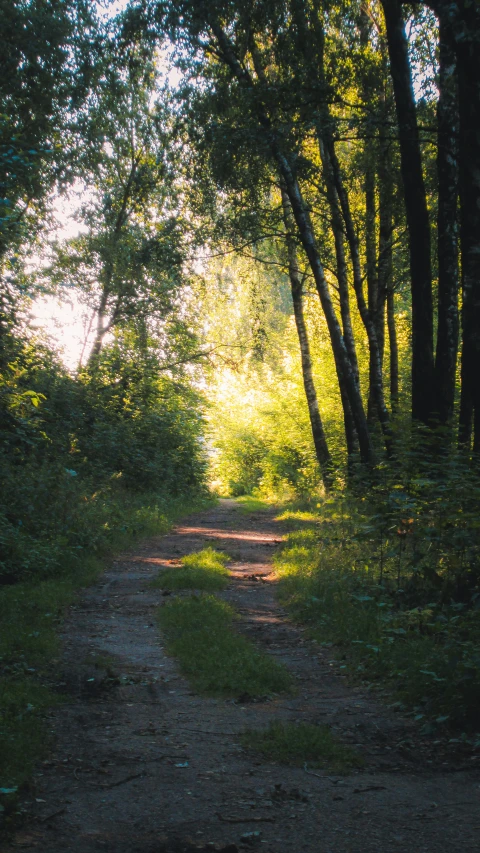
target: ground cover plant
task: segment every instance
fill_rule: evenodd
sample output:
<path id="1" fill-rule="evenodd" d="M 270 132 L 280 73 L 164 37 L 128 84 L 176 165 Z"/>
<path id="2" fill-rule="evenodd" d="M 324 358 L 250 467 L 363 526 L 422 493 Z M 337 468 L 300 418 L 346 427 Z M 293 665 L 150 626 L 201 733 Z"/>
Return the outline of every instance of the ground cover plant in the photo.
<path id="1" fill-rule="evenodd" d="M 152 586 L 170 590 L 183 589 L 206 590 L 222 590 L 228 585 L 229 573 L 226 564 L 229 559 L 229 555 L 209 547 L 181 558 L 180 566 L 170 569 L 163 570 L 156 579 L 152 582 Z"/>
<path id="2" fill-rule="evenodd" d="M 280 763 L 304 766 L 308 764 L 314 767 L 320 767 L 331 773 L 343 773 L 362 764 L 360 757 L 350 748 L 338 741 L 328 727 L 304 723 L 285 723 L 273 720 L 266 729 L 245 731 L 240 741 L 244 747 L 257 753 L 266 759 Z"/>
<path id="3" fill-rule="evenodd" d="M 277 505 L 277 502 L 274 504 L 264 496 L 258 494 L 254 495 L 243 495 L 235 499 L 242 512 L 249 513 L 259 511 L 263 511 Z"/>
<path id="4" fill-rule="evenodd" d="M 343 668 L 362 680 L 382 679 L 398 702 L 412 711 L 428 732 L 435 723 L 451 727 L 457 731 L 478 731 L 478 707 L 480 700 L 480 632 L 478 616 L 478 544 L 475 519 L 476 485 L 464 472 L 454 491 L 450 493 L 444 483 L 416 478 L 409 488 L 391 482 L 377 487 L 368 501 L 346 491 L 309 505 L 308 514 L 293 511 L 290 516 L 298 516 L 299 527 L 289 533 L 284 547 L 275 560 L 280 581 L 279 594 L 294 616 L 309 625 L 313 637 L 322 644 L 335 647 Z M 439 499 L 431 499 L 435 488 Z"/>
<path id="5" fill-rule="evenodd" d="M 0 587 L 0 788 L 16 788 L 28 779 L 35 763 L 47 751 L 49 743 L 44 718 L 46 709 L 64 700 L 56 690 L 56 667 L 60 650 L 58 631 L 67 606 L 73 602 L 79 589 L 93 582 L 102 571 L 109 554 L 126 547 L 142 536 L 165 533 L 177 517 L 209 504 L 205 498 L 179 499 L 169 501 L 150 495 L 148 501 L 146 495 L 124 496 L 109 504 L 110 515 L 106 507 L 98 520 L 103 524 L 107 519 L 110 524 L 109 535 L 100 550 L 97 546 L 95 555 L 82 553 L 73 560 L 66 555 L 62 571 L 47 579 L 33 579 Z"/>
<path id="6" fill-rule="evenodd" d="M 290 691 L 292 687 L 292 679 L 287 670 L 233 629 L 237 617 L 234 609 L 214 596 L 201 595 L 176 598 L 160 607 L 158 611 L 159 625 L 166 638 L 166 645 L 168 652 L 178 658 L 181 670 L 198 692 L 208 695 L 239 697 L 243 695 L 258 697 Z"/>

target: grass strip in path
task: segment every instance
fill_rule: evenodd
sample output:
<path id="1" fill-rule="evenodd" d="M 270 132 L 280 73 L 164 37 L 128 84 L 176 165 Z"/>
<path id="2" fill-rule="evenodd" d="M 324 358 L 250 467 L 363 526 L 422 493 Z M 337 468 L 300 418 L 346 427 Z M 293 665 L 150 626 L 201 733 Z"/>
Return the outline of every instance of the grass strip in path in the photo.
<path id="1" fill-rule="evenodd" d="M 332 773 L 343 773 L 362 764 L 361 758 L 350 748 L 340 743 L 333 735 L 328 727 L 302 723 L 285 723 L 277 721 L 272 721 L 267 729 L 259 730 L 248 730 L 242 735 L 241 742 L 244 747 L 257 753 L 270 760 L 285 764 L 302 765 L 307 763 L 314 767 L 320 767 Z"/>
<path id="2" fill-rule="evenodd" d="M 293 681 L 287 669 L 256 648 L 254 644 L 234 631 L 233 624 L 237 616 L 233 608 L 213 596 L 202 595 L 176 598 L 159 608 L 158 615 L 160 626 L 165 635 L 167 651 L 177 658 L 182 672 L 198 692 L 209 695 L 238 697 L 245 694 L 252 698 L 291 691 Z"/>
<path id="3" fill-rule="evenodd" d="M 152 582 L 152 586 L 170 590 L 187 589 L 212 591 L 225 589 L 229 581 L 229 573 L 226 567 L 229 556 L 210 547 L 181 558 L 181 566 L 161 571 L 157 578 Z"/>

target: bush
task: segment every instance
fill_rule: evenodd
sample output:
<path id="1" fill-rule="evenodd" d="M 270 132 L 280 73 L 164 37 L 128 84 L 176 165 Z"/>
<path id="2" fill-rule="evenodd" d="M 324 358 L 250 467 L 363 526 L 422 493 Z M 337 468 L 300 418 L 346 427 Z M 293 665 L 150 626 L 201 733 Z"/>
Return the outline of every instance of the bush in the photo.
<path id="1" fill-rule="evenodd" d="M 166 500 L 199 494 L 204 489 L 205 465 L 199 399 L 187 385 L 160 377 L 148 353 L 125 361 L 120 340 L 107 349 L 95 373 L 71 378 L 46 348 L 10 337 L 0 378 L 0 474 L 3 486 L 0 502 L 0 585 L 26 579 L 51 577 L 88 553 L 103 553 L 117 541 L 150 530 L 153 518 L 163 515 Z"/>

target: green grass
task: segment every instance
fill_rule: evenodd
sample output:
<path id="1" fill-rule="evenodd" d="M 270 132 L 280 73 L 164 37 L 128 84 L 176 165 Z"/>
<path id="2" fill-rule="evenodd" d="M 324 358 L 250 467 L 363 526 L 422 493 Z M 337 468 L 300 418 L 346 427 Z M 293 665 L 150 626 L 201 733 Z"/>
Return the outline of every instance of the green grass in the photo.
<path id="1" fill-rule="evenodd" d="M 361 758 L 351 749 L 340 743 L 332 734 L 328 727 L 302 723 L 284 723 L 272 720 L 267 729 L 261 730 L 248 730 L 242 735 L 241 742 L 244 747 L 257 753 L 270 760 L 284 764 L 303 765 L 307 763 L 315 767 L 320 767 L 332 773 L 343 773 L 362 764 Z"/>
<path id="2" fill-rule="evenodd" d="M 187 589 L 211 591 L 224 589 L 228 585 L 229 579 L 229 573 L 226 567 L 229 558 L 227 554 L 214 550 L 211 546 L 200 551 L 186 556 L 181 559 L 181 567 L 163 570 L 153 582 L 152 586 L 170 590 Z"/>
<path id="3" fill-rule="evenodd" d="M 45 714 L 48 708 L 60 701 L 53 688 L 59 647 L 58 629 L 67 606 L 75 600 L 78 590 L 94 582 L 105 566 L 101 558 L 120 550 L 144 536 L 166 532 L 174 519 L 206 504 L 206 501 L 174 499 L 168 504 L 163 496 L 159 502 L 150 494 L 142 496 L 124 497 L 121 503 L 117 500 L 110 509 L 104 504 L 101 516 L 102 525 L 109 523 L 105 546 L 95 555 L 82 552 L 74 559 L 67 552 L 60 575 L 34 582 L 30 580 L 0 588 L 0 788 L 16 788 L 28 780 L 35 764 L 45 753 L 49 746 Z"/>
<path id="4" fill-rule="evenodd" d="M 29 778 L 36 762 L 48 750 L 48 740 L 42 720 L 46 710 L 59 702 L 58 695 L 32 678 L 25 677 L 0 677 L 0 691 L 2 707 L 0 718 L 0 744 L 1 766 L 0 788 L 16 787 Z"/>
<path id="5" fill-rule="evenodd" d="M 256 648 L 254 644 L 232 629 L 237 616 L 233 608 L 213 596 L 203 595 L 175 599 L 159 608 L 158 616 L 160 626 L 166 638 L 167 651 L 178 658 L 181 669 L 196 690 L 201 694 L 237 697 L 247 694 L 251 698 L 292 691 L 292 679 L 287 669 Z"/>
<path id="6" fill-rule="evenodd" d="M 235 499 L 237 504 L 243 513 L 247 513 L 270 510 L 273 506 L 277 505 L 265 499 L 249 495 L 242 496 Z"/>
<path id="7" fill-rule="evenodd" d="M 478 727 L 478 708 L 480 701 L 480 624 L 477 610 L 456 605 L 410 604 L 396 590 L 395 564 L 381 585 L 372 567 L 372 543 L 361 527 L 366 523 L 355 516 L 355 506 L 338 506 L 332 501 L 329 509 L 320 508 L 312 525 L 289 533 L 284 548 L 273 558 L 279 580 L 278 595 L 295 619 L 309 626 L 311 636 L 322 644 L 334 646 L 332 654 L 341 657 L 341 668 L 362 681 L 381 681 L 395 699 L 413 711 L 417 719 L 424 721 L 426 733 L 431 731 L 434 723 L 447 723 L 463 730 Z"/>
<path id="8" fill-rule="evenodd" d="M 93 582 L 103 568 L 100 561 L 90 558 L 78 568 L 76 576 L 37 583 L 23 583 L 4 588 L 0 592 L 0 788 L 17 786 L 29 779 L 35 762 L 43 755 L 48 747 L 44 718 L 46 709 L 58 701 L 58 697 L 48 685 L 54 675 L 55 655 L 59 652 L 58 628 L 59 620 L 66 606 L 72 602 L 79 586 Z"/>

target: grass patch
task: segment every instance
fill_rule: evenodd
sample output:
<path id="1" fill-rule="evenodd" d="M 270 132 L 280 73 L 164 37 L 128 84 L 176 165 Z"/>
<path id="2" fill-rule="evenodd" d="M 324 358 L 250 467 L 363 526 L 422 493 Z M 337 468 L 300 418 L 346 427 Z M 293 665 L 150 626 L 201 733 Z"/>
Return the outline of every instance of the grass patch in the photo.
<path id="1" fill-rule="evenodd" d="M 310 525 L 318 520 L 317 516 L 311 511 L 304 510 L 286 509 L 274 519 L 278 522 L 288 522 L 289 529 L 295 529 Z"/>
<path id="2" fill-rule="evenodd" d="M 58 628 L 66 607 L 74 601 L 78 590 L 94 582 L 104 568 L 102 557 L 121 549 L 146 535 L 166 532 L 174 519 L 206 504 L 206 501 L 167 500 L 163 497 L 157 500 L 150 494 L 130 498 L 126 495 L 112 503 L 109 514 L 106 503 L 102 504 L 101 523 L 107 532 L 101 548 L 96 540 L 94 555 L 79 549 L 74 555 L 67 549 L 62 567 L 54 576 L 37 580 L 29 580 L 0 588 L 0 788 L 16 788 L 29 779 L 36 760 L 40 759 L 48 748 L 48 735 L 45 719 L 45 711 L 60 700 L 51 686 L 55 679 L 56 656 L 59 652 Z"/>
<path id="3" fill-rule="evenodd" d="M 235 500 L 242 512 L 247 513 L 270 510 L 274 504 L 269 500 L 249 495 L 238 497 Z"/>
<path id="4" fill-rule="evenodd" d="M 1 710 L 0 721 L 1 788 L 16 788 L 29 778 L 33 770 L 35 762 L 47 752 L 48 740 L 43 723 L 43 716 L 48 708 L 60 702 L 58 696 L 49 689 L 30 677 L 0 677 Z"/>
<path id="5" fill-rule="evenodd" d="M 161 629 L 164 633 L 168 652 L 178 658 L 182 671 L 198 692 L 209 695 L 238 697 L 244 694 L 253 697 L 292 691 L 292 679 L 287 669 L 256 648 L 254 644 L 234 631 L 233 626 L 237 616 L 233 608 L 213 596 L 202 595 L 175 599 L 159 608 L 158 616 Z"/>
<path id="6" fill-rule="evenodd" d="M 181 567 L 163 570 L 153 582 L 152 586 L 170 590 L 189 589 L 211 591 L 224 589 L 229 581 L 229 573 L 225 565 L 229 560 L 229 556 L 210 547 L 208 547 L 200 551 L 186 556 L 181 559 Z"/>
<path id="7" fill-rule="evenodd" d="M 298 724 L 272 721 L 266 730 L 248 730 L 242 735 L 241 742 L 244 747 L 257 753 L 270 760 L 284 764 L 303 765 L 307 763 L 315 767 L 320 767 L 333 773 L 343 773 L 362 764 L 361 758 L 351 749 L 338 742 L 331 732 L 328 727 L 302 723 Z"/>

